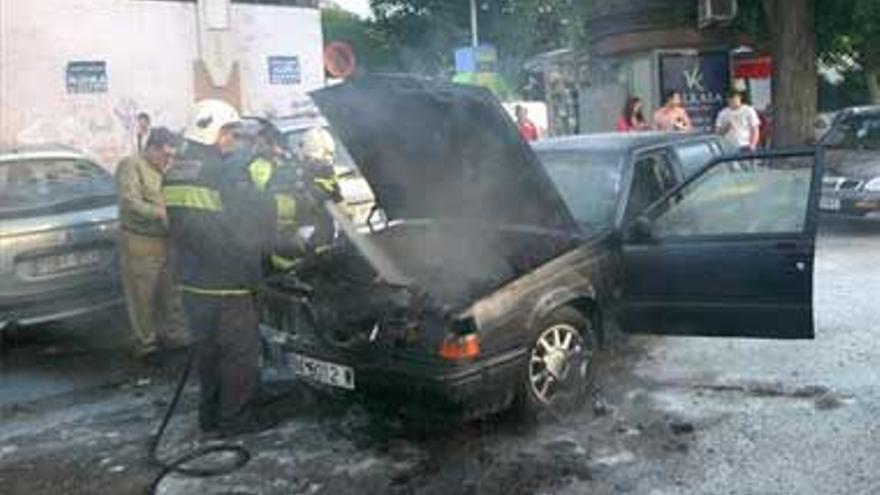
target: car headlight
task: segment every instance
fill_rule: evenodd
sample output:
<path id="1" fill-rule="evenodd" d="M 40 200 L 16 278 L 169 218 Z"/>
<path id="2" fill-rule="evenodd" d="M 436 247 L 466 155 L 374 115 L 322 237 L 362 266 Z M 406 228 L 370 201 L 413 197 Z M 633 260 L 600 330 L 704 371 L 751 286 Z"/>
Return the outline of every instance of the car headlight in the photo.
<path id="1" fill-rule="evenodd" d="M 876 192 L 880 192 L 880 177 L 875 177 L 867 182 L 864 186 L 864 191 Z"/>

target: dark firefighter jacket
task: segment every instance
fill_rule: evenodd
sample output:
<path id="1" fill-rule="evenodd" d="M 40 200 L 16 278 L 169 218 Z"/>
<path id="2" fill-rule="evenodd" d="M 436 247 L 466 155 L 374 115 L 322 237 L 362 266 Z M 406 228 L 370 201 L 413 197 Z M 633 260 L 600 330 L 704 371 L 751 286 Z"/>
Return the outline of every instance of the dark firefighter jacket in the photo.
<path id="1" fill-rule="evenodd" d="M 248 166 L 248 173 L 252 182 L 258 189 L 273 193 L 277 206 L 279 233 L 289 238 L 290 226 L 313 226 L 315 230 L 306 249 L 310 251 L 320 251 L 331 244 L 335 235 L 334 219 L 324 209 L 322 202 L 327 199 L 337 202 L 342 201 L 341 191 L 332 166 L 327 166 L 317 170 L 299 166 L 278 166 L 263 158 L 257 158 Z M 283 266 L 285 261 L 277 255 L 274 259 L 276 267 Z"/>
<path id="2" fill-rule="evenodd" d="M 279 173 L 277 165 L 264 157 L 258 157 L 249 163 L 247 172 L 250 180 L 257 189 L 271 195 L 274 200 L 277 214 L 274 247 L 268 270 L 286 270 L 294 266 L 298 257 L 305 253 L 306 248 L 297 233 L 297 201 L 295 197 L 295 178 L 291 176 L 280 178 L 284 173 Z M 283 170 L 292 169 L 286 166 Z"/>
<path id="3" fill-rule="evenodd" d="M 168 212 L 171 242 L 176 255 L 176 272 L 183 290 L 211 295 L 233 295 L 251 292 L 258 287 L 263 277 L 263 263 L 271 251 L 274 239 L 276 214 L 274 198 L 257 190 L 248 178 L 243 163 L 232 163 L 223 157 L 216 148 L 187 141 L 165 176 L 163 194 Z"/>

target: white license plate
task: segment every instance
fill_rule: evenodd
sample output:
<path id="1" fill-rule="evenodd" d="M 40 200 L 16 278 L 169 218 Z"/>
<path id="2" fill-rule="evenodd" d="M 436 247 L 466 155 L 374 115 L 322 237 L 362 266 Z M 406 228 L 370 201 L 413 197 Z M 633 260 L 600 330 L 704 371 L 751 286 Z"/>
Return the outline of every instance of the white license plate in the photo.
<path id="1" fill-rule="evenodd" d="M 294 353 L 287 353 L 288 362 L 297 375 L 324 384 L 349 390 L 355 390 L 355 374 L 351 367 L 328 362 Z"/>
<path id="2" fill-rule="evenodd" d="M 821 197 L 819 204 L 820 209 L 827 210 L 841 210 L 841 200 L 837 198 L 827 197 Z"/>
<path id="3" fill-rule="evenodd" d="M 92 250 L 43 257 L 34 260 L 31 269 L 31 274 L 38 277 L 76 270 L 99 264 L 102 258 L 102 251 Z"/>

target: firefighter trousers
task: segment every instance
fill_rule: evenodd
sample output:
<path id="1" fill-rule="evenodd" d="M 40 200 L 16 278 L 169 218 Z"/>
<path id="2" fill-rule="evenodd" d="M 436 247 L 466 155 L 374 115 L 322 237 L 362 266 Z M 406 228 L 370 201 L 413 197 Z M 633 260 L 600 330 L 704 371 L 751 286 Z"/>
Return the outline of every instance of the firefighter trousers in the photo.
<path id="1" fill-rule="evenodd" d="M 200 425 L 203 430 L 221 429 L 245 421 L 249 411 L 248 407 L 255 396 L 259 382 L 260 341 L 255 299 L 252 295 L 217 296 L 184 292 L 184 306 L 197 347 L 197 368 L 200 384 L 200 398 L 199 417 Z"/>

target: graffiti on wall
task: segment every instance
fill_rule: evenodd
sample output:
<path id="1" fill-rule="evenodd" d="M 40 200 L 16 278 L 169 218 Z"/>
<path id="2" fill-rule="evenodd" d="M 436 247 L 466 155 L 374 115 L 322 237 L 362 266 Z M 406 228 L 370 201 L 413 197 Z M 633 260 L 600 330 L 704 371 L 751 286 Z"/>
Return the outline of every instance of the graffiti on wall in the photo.
<path id="1" fill-rule="evenodd" d="M 113 102 L 106 99 L 94 100 L 72 99 L 66 106 L 60 109 L 52 116 L 31 119 L 16 136 L 16 142 L 24 145 L 57 144 L 73 147 L 86 153 L 108 169 L 112 169 L 120 159 L 134 150 L 134 129 L 137 114 L 140 110 L 137 102 L 129 97 Z"/>

